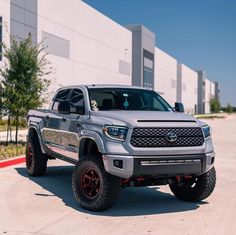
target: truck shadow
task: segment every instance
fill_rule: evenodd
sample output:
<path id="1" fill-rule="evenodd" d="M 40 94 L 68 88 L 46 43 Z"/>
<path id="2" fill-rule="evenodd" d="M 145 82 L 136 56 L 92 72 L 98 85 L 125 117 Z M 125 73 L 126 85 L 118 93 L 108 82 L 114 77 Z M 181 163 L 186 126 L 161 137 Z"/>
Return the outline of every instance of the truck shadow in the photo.
<path id="1" fill-rule="evenodd" d="M 35 191 L 35 196 L 41 196 L 39 197 L 50 196 L 54 196 L 58 197 L 68 206 L 76 210 L 84 213 L 96 215 L 101 216 L 135 216 L 157 214 L 161 214 L 172 213 L 195 210 L 199 208 L 199 206 L 207 203 L 208 202 L 192 203 L 182 202 L 173 196 L 172 194 L 159 191 L 159 187 L 126 188 L 122 191 L 120 196 L 115 205 L 110 209 L 106 211 L 97 213 L 88 211 L 81 208 L 79 206 L 74 199 L 73 194 L 71 187 L 71 178 L 74 166 L 48 166 L 47 174 L 43 177 L 29 177 L 27 173 L 25 168 L 15 168 L 16 170 L 21 176 L 26 177 L 46 190 L 45 194 L 39 194 Z"/>

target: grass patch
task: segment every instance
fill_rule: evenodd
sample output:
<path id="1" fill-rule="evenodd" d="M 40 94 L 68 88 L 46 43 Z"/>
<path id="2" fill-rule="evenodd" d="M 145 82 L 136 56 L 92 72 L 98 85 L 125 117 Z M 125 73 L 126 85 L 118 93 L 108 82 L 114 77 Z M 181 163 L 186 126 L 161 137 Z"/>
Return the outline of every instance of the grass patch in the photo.
<path id="1" fill-rule="evenodd" d="M 16 145 L 17 144 L 11 144 L 5 145 L 7 144 L 0 143 L 0 160 L 2 160 L 18 156 L 24 155 L 25 153 L 25 148 L 26 144 L 24 143 L 20 143 Z"/>

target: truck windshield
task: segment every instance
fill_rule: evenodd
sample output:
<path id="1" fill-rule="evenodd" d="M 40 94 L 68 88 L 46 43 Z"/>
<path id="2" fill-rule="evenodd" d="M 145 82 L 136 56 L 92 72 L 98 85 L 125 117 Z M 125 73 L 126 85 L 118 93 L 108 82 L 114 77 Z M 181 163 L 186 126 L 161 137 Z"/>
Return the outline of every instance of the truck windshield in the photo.
<path id="1" fill-rule="evenodd" d="M 159 95 L 155 92 L 151 90 L 138 89 L 128 88 L 89 88 L 88 91 L 89 91 L 91 110 L 96 111 L 103 111 L 124 110 L 122 111 L 130 110 L 141 111 L 139 110 L 154 111 L 172 111 L 171 106 Z"/>

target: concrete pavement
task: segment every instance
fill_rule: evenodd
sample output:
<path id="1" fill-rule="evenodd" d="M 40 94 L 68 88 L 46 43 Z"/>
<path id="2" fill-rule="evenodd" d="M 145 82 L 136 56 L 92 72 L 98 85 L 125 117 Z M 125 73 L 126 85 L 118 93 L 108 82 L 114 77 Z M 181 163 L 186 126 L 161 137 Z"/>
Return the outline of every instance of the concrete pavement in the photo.
<path id="1" fill-rule="evenodd" d="M 21 141 L 25 142 L 26 140 L 26 138 L 27 130 L 19 130 L 18 140 Z M 6 141 L 7 137 L 7 132 L 5 131 L 1 131 L 0 134 L 0 142 L 2 141 Z M 12 132 L 12 139 L 14 142 L 15 138 L 15 133 L 17 132 L 13 131 Z M 10 138 L 9 139 L 10 141 Z"/>
<path id="2" fill-rule="evenodd" d="M 89 235 L 134 234 L 138 235 L 153 234 L 182 234 L 236 234 L 236 143 L 236 115 L 232 115 L 225 119 L 219 119 L 211 121 L 207 121 L 212 127 L 216 153 L 217 184 L 214 193 L 206 201 L 199 203 L 188 203 L 177 200 L 171 193 L 168 186 L 140 188 L 128 188 L 122 191 L 121 196 L 115 206 L 111 209 L 107 211 L 99 213 L 91 213 L 80 208 L 75 202 L 72 194 L 71 185 L 71 175 L 74 167 L 58 160 L 50 161 L 47 176 L 35 178 L 27 176 L 24 165 L 6 168 L 0 170 L 0 233 L 15 234 L 83 234 Z"/>

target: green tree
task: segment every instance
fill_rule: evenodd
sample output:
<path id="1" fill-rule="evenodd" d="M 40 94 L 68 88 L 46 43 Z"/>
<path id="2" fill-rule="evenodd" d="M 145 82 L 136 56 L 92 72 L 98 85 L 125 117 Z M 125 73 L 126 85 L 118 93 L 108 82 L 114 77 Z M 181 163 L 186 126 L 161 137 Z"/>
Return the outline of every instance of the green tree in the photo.
<path id="1" fill-rule="evenodd" d="M 2 85 L 0 80 L 0 121 L 2 119 L 3 111 L 3 107 L 2 96 L 3 90 Z"/>
<path id="2" fill-rule="evenodd" d="M 220 103 L 216 98 L 212 98 L 210 101 L 210 109 L 212 113 L 219 113 L 221 108 L 221 104 Z"/>
<path id="3" fill-rule="evenodd" d="M 16 130 L 15 141 L 18 142 L 18 136 L 19 118 L 26 117 L 28 110 L 40 107 L 47 100 L 46 92 L 50 82 L 49 80 L 45 78 L 51 71 L 51 68 L 49 67 L 49 63 L 46 58 L 47 54 L 44 53 L 44 48 L 42 43 L 38 44 L 34 44 L 32 41 L 32 37 L 29 34 L 28 38 L 21 41 L 17 41 L 16 39 L 12 39 L 10 49 L 3 45 L 4 51 L 4 56 L 7 61 L 4 68 L 0 69 L 0 73 L 3 78 L 2 85 L 3 83 L 3 90 L 2 94 L 3 100 L 3 107 L 4 113 L 8 118 L 8 124 L 12 123 L 10 122 L 11 118 L 15 120 Z"/>
<path id="4" fill-rule="evenodd" d="M 228 102 L 226 109 L 227 114 L 228 113 L 232 113 L 233 112 L 233 108 L 231 104 L 229 103 Z"/>

